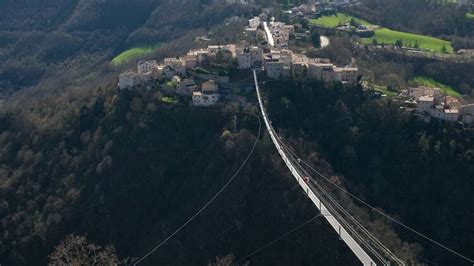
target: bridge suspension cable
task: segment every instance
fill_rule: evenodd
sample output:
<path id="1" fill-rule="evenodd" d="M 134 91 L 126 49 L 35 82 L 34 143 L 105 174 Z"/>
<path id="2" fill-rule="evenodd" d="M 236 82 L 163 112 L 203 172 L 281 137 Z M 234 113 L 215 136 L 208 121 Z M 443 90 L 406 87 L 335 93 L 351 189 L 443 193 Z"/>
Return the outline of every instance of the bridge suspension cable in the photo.
<path id="1" fill-rule="evenodd" d="M 251 257 L 265 249 L 284 238 L 293 233 L 299 230 L 316 219 L 322 215 L 321 213 L 320 213 L 306 221 L 287 232 L 283 234 L 252 252 L 245 256 L 237 262 L 237 264 Z"/>
<path id="2" fill-rule="evenodd" d="M 134 263 L 133 266 L 137 265 L 147 258 L 164 245 L 173 237 L 178 233 L 186 226 L 191 222 L 200 214 L 212 203 L 217 199 L 220 195 L 232 182 L 236 178 L 243 168 L 247 163 L 254 151 L 261 135 L 262 124 L 259 116 L 253 113 L 247 112 L 240 112 L 245 113 L 253 116 L 257 118 L 259 126 L 258 127 L 258 133 L 250 151 L 244 160 L 236 171 L 227 181 L 221 188 L 220 190 L 216 192 L 212 198 L 205 204 L 193 215 L 177 229 L 170 235 L 165 239 L 154 247 L 148 252 Z"/>
<path id="3" fill-rule="evenodd" d="M 405 265 L 407 264 L 400 259 L 388 248 L 371 233 L 355 218 L 336 201 L 326 189 L 325 189 L 298 163 L 301 170 L 306 176 L 310 177 L 310 181 L 312 181 L 318 188 L 329 200 L 334 206 L 354 223 L 359 230 L 369 239 L 368 241 L 359 236 L 360 241 L 364 243 L 368 249 L 372 250 L 372 252 L 382 261 L 386 260 L 377 253 L 371 246 L 372 243 L 380 250 L 382 250 L 385 255 L 389 257 L 399 265 Z M 280 138 L 280 143 L 290 154 L 295 161 L 299 159 Z M 352 226 L 347 223 L 346 224 L 352 229 Z M 355 236 L 359 233 L 354 232 Z M 330 204 L 327 205 L 331 206 Z"/>
<path id="4" fill-rule="evenodd" d="M 326 194 L 315 190 L 314 186 L 310 186 L 309 182 L 306 183 L 305 179 L 301 174 L 301 170 L 296 169 L 301 166 L 299 166 L 293 162 L 279 142 L 279 138 L 274 129 L 271 122 L 268 118 L 259 88 L 256 71 L 253 71 L 255 86 L 259 104 L 263 118 L 271 139 L 281 157 L 292 174 L 301 186 L 306 192 L 313 203 L 322 213 L 326 212 L 330 215 L 324 215 L 324 217 L 335 231 L 339 234 L 339 236 L 348 246 L 361 262 L 365 265 L 371 265 L 378 264 L 374 258 L 380 259 L 380 263 L 385 264 L 386 262 L 380 254 L 374 250 L 372 246 L 353 229 L 344 219 L 323 196 Z"/>
<path id="5" fill-rule="evenodd" d="M 431 238 L 410 227 L 387 214 L 381 211 L 372 205 L 366 202 L 348 191 L 337 184 L 329 178 L 316 169 L 304 160 L 299 157 L 294 151 L 294 150 L 289 147 L 280 140 L 285 147 L 287 148 L 288 152 L 297 158 L 297 161 L 299 161 L 305 165 L 314 172 L 321 177 L 326 181 L 341 191 L 364 205 L 375 212 L 389 220 L 399 225 L 407 230 L 440 247 L 461 258 L 471 263 L 474 263 L 474 261 L 466 256 L 454 250 Z"/>

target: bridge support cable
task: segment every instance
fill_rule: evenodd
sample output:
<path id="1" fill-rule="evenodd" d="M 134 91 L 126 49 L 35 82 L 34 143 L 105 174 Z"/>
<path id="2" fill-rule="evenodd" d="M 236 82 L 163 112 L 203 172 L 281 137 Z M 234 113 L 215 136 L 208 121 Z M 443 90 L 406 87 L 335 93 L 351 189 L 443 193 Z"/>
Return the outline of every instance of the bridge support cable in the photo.
<path id="1" fill-rule="evenodd" d="M 362 238 L 361 240 L 368 249 L 373 251 L 377 256 L 378 254 L 373 250 L 372 245 L 378 250 L 382 251 L 386 256 L 399 265 L 405 265 L 407 264 L 400 259 L 388 248 L 381 242 L 369 231 L 355 218 L 336 201 L 327 190 L 322 187 L 300 164 L 298 160 L 301 161 L 291 149 L 280 139 L 280 143 L 283 148 L 289 153 L 291 158 L 296 162 L 296 165 L 300 166 L 302 173 L 306 176 L 310 178 L 309 180 L 321 191 L 321 194 L 326 197 L 329 201 L 328 206 L 335 206 L 337 210 L 333 210 L 336 212 L 339 211 L 353 223 L 354 225 L 348 224 L 349 227 L 360 230 L 363 235 L 369 240 L 367 241 Z M 382 261 L 387 259 L 382 258 L 379 257 Z M 356 235 L 361 233 L 355 232 Z"/>
<path id="2" fill-rule="evenodd" d="M 285 233 L 273 240 L 264 245 L 253 252 L 252 252 L 245 256 L 236 263 L 238 264 L 244 261 L 249 258 L 260 252 L 266 248 L 286 237 L 291 234 L 299 230 L 308 224 L 315 220 L 323 214 L 320 213 L 306 221 L 296 227 Z"/>
<path id="3" fill-rule="evenodd" d="M 360 243 L 376 257 L 383 265 L 390 265 L 390 262 L 383 256 L 379 252 L 380 249 L 386 256 L 394 261 L 399 265 L 405 265 L 405 263 L 399 259 L 386 247 L 366 229 L 331 196 L 331 194 L 324 189 L 304 168 L 298 165 L 302 175 L 310 178 L 308 181 L 309 185 L 317 188 L 312 190 L 320 196 L 321 201 L 325 202 L 330 211 L 353 235 L 356 239 Z M 289 154 L 295 162 L 296 158 Z M 350 220 L 348 221 L 343 217 L 346 217 Z M 282 141 L 279 142 L 284 145 Z M 349 221 L 353 222 L 352 225 Z"/>
<path id="4" fill-rule="evenodd" d="M 218 198 L 221 194 L 233 181 L 236 178 L 247 163 L 254 151 L 260 138 L 262 129 L 262 124 L 259 116 L 253 113 L 247 112 L 240 112 L 251 115 L 257 118 L 259 126 L 258 129 L 258 133 L 252 147 L 250 151 L 234 174 L 233 174 L 221 188 L 220 190 L 216 192 L 212 198 L 205 204 L 201 208 L 176 230 L 170 235 L 165 239 L 153 248 L 143 256 L 138 259 L 133 265 L 135 266 L 142 262 L 164 245 L 173 237 L 178 233 L 204 211 L 212 203 Z"/>
<path id="5" fill-rule="evenodd" d="M 269 134 L 280 156 L 292 174 L 314 204 L 320 211 L 331 226 L 338 234 L 340 229 L 340 237 L 346 244 L 361 262 L 364 265 L 377 265 L 375 261 L 361 245 L 354 238 L 349 232 L 351 229 L 344 227 L 341 223 L 328 208 L 325 203 L 320 199 L 309 185 L 307 184 L 302 176 L 295 167 L 293 162 L 288 157 L 286 153 L 279 143 L 278 141 L 278 137 L 273 128 L 265 110 L 262 98 L 260 92 L 257 79 L 256 71 L 253 71 L 255 86 L 260 107 L 263 118 Z M 332 215 L 324 215 L 324 213 L 329 213 Z M 371 255 L 378 258 L 379 256 Z M 384 264 L 383 260 L 381 263 Z"/>
<path id="6" fill-rule="evenodd" d="M 458 257 L 463 259 L 472 264 L 474 264 L 474 260 L 467 257 L 458 252 L 423 234 L 394 218 L 384 212 L 381 211 L 374 206 L 366 202 L 361 199 L 340 186 L 316 169 L 311 165 L 296 155 L 296 153 L 290 148 L 288 148 L 289 153 L 293 154 L 299 161 L 326 181 L 330 184 L 357 201 L 367 207 L 371 210 L 382 216 L 390 221 L 419 236 L 437 246 L 449 252 Z"/>

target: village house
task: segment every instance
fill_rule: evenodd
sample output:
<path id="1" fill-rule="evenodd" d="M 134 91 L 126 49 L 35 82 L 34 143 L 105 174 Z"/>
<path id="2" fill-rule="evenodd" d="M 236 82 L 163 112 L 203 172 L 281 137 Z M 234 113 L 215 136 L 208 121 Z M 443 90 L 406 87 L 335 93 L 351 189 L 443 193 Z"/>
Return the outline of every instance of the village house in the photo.
<path id="1" fill-rule="evenodd" d="M 196 59 L 197 66 L 201 66 L 207 63 L 209 59 L 209 51 L 206 49 L 194 49 L 189 51 L 188 51 L 187 55 L 195 57 Z"/>
<path id="2" fill-rule="evenodd" d="M 456 109 L 447 109 L 442 105 L 434 105 L 436 106 L 432 106 L 432 108 L 428 110 L 428 114 L 432 117 L 442 120 L 451 122 L 458 121 L 459 117 L 459 111 Z"/>
<path id="3" fill-rule="evenodd" d="M 255 17 L 249 20 L 249 28 L 254 29 L 256 29 L 260 26 L 261 22 L 261 21 L 260 17 Z"/>
<path id="4" fill-rule="evenodd" d="M 255 46 L 251 46 L 253 47 L 247 47 L 238 49 L 236 57 L 237 57 L 238 68 L 241 69 L 249 69 L 257 65 L 261 65 L 261 64 L 263 60 L 263 51 L 262 49 Z"/>
<path id="5" fill-rule="evenodd" d="M 187 79 L 185 79 L 180 82 L 177 87 L 177 94 L 183 96 L 192 96 L 193 92 L 197 91 L 198 86 L 197 88 L 195 81 L 193 79 L 189 78 Z"/>
<path id="6" fill-rule="evenodd" d="M 303 4 L 299 6 L 293 7 L 291 10 L 291 14 L 298 15 L 296 16 L 301 16 L 313 14 L 317 11 L 317 8 L 315 4 L 309 3 L 307 4 Z"/>
<path id="7" fill-rule="evenodd" d="M 186 56 L 180 57 L 180 61 L 181 61 L 184 68 L 188 70 L 196 68 L 198 65 L 198 60 L 197 56 L 187 55 Z"/>
<path id="8" fill-rule="evenodd" d="M 346 67 L 342 68 L 336 68 L 335 72 L 336 71 L 337 71 L 341 73 L 341 79 L 343 83 L 345 83 L 353 85 L 357 84 L 358 80 L 358 68 L 352 67 Z"/>
<path id="9" fill-rule="evenodd" d="M 416 102 L 417 104 L 416 106 L 419 111 L 428 113 L 429 111 L 430 110 L 434 108 L 434 96 L 430 95 L 425 95 L 427 96 L 420 96 Z"/>
<path id="10" fill-rule="evenodd" d="M 216 81 L 212 80 L 207 80 L 209 81 L 204 82 L 201 87 L 203 92 L 212 93 L 217 93 L 218 89 L 218 85 Z"/>
<path id="11" fill-rule="evenodd" d="M 269 53 L 265 54 L 265 69 L 268 77 L 273 79 L 286 78 L 291 77 L 291 70 L 293 54 L 291 50 L 283 49 L 272 49 Z"/>
<path id="12" fill-rule="evenodd" d="M 166 66 L 162 68 L 162 72 L 164 77 L 167 79 L 172 79 L 176 74 L 177 76 L 178 72 L 170 66 Z"/>
<path id="13" fill-rule="evenodd" d="M 207 49 L 208 50 L 210 54 L 215 56 L 220 52 L 226 53 L 230 55 L 231 58 L 235 57 L 237 48 L 235 44 L 228 44 L 226 45 L 209 45 Z"/>
<path id="14" fill-rule="evenodd" d="M 462 121 L 469 124 L 474 123 L 474 104 L 469 104 L 467 105 L 461 106 L 459 107 L 459 111 L 462 116 Z"/>
<path id="15" fill-rule="evenodd" d="M 156 69 L 157 65 L 156 61 L 152 60 L 154 61 L 139 61 L 137 65 L 138 75 L 140 76 L 140 80 L 143 82 L 148 82 L 156 78 Z"/>
<path id="16" fill-rule="evenodd" d="M 291 69 L 292 67 L 292 73 L 293 77 L 298 78 L 302 78 L 306 77 L 307 70 L 307 66 L 309 62 L 309 58 L 305 55 L 295 54 L 293 56 Z"/>
<path id="17" fill-rule="evenodd" d="M 284 79 L 290 77 L 290 67 L 284 65 L 284 63 L 280 61 L 269 61 L 271 62 L 267 62 L 265 66 L 266 70 L 267 76 L 268 77 L 272 79 Z"/>
<path id="18" fill-rule="evenodd" d="M 186 69 L 182 61 L 178 58 L 165 58 L 164 60 L 164 64 L 165 66 L 170 68 L 176 72 L 178 74 L 182 75 L 186 75 Z"/>
<path id="19" fill-rule="evenodd" d="M 313 61 L 308 63 L 307 77 L 308 79 L 319 80 L 323 80 L 323 71 L 329 72 L 333 72 L 334 70 L 334 65 L 329 63 L 321 63 Z"/>
<path id="20" fill-rule="evenodd" d="M 270 31 L 272 35 L 274 42 L 274 46 L 277 48 L 281 48 L 288 47 L 288 43 L 290 38 L 290 33 L 291 35 L 294 31 L 294 26 L 290 25 L 286 25 L 285 23 L 279 22 L 271 22 L 270 25 Z"/>
<path id="21" fill-rule="evenodd" d="M 181 78 L 179 76 L 175 75 L 171 80 L 173 83 L 177 84 L 181 82 Z"/>
<path id="22" fill-rule="evenodd" d="M 139 74 L 132 71 L 127 71 L 119 75 L 119 85 L 120 89 L 123 89 L 132 88 L 137 85 L 140 84 L 140 78 Z"/>
<path id="23" fill-rule="evenodd" d="M 144 75 L 154 71 L 154 70 L 157 65 L 156 61 L 154 60 L 152 61 L 139 61 L 137 65 L 138 74 L 140 75 Z"/>
<path id="24" fill-rule="evenodd" d="M 216 93 L 206 93 L 199 91 L 195 91 L 197 92 L 193 92 L 192 97 L 192 103 L 194 106 L 198 106 L 203 107 L 211 106 L 215 105 L 218 101 L 219 99 L 219 95 Z"/>
<path id="25" fill-rule="evenodd" d="M 192 104 L 195 106 L 210 106 L 214 105 L 219 101 L 220 97 L 219 93 L 218 92 L 218 85 L 216 81 L 212 80 L 209 80 L 201 84 L 201 91 L 194 91 L 192 94 Z"/>
<path id="26" fill-rule="evenodd" d="M 358 68 L 354 67 L 338 67 L 333 64 L 327 59 L 314 58 L 306 60 L 300 58 L 302 57 L 298 57 L 297 61 L 294 61 L 293 66 L 295 66 L 295 63 L 301 65 L 296 68 L 301 69 L 306 62 L 307 72 L 307 78 L 315 80 L 321 80 L 326 83 L 335 82 L 341 82 L 345 84 L 349 84 L 353 85 L 358 83 Z"/>
<path id="27" fill-rule="evenodd" d="M 406 90 L 402 90 L 402 94 L 415 100 L 418 99 L 423 96 L 428 95 L 432 95 L 435 97 L 440 97 L 441 93 L 439 88 L 434 88 L 422 86 L 418 86 L 418 87 L 409 88 Z"/>
<path id="28" fill-rule="evenodd" d="M 470 122 L 470 118 L 468 114 L 464 117 L 463 112 L 458 109 L 462 108 L 458 99 L 450 96 L 441 96 L 440 89 L 436 88 L 418 87 L 408 89 L 408 95 L 414 98 L 416 102 L 416 106 L 418 113 L 424 114 L 426 116 L 431 116 L 431 117 L 446 121 L 453 122 L 460 120 L 460 118 L 469 122 Z"/>

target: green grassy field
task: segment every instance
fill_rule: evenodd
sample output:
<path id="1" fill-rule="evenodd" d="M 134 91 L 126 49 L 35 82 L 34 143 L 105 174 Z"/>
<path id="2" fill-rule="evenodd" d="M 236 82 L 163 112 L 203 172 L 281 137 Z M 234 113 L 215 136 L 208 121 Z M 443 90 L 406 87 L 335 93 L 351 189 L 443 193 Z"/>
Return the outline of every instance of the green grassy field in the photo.
<path id="1" fill-rule="evenodd" d="M 118 55 L 111 61 L 113 65 L 120 65 L 127 62 L 132 59 L 135 58 L 149 54 L 153 53 L 155 50 L 159 45 L 155 45 L 157 46 L 143 47 L 137 47 L 129 49 L 123 52 Z"/>
<path id="2" fill-rule="evenodd" d="M 337 15 L 335 16 L 324 16 L 317 19 L 311 19 L 310 22 L 311 24 L 326 27 L 333 28 L 338 26 L 347 22 L 350 22 L 353 17 L 358 23 L 362 25 L 367 26 L 372 25 L 366 21 L 354 17 L 343 13 L 337 13 Z"/>
<path id="3" fill-rule="evenodd" d="M 379 28 L 375 30 L 375 36 L 372 38 L 362 38 L 361 41 L 366 44 L 372 43 L 372 39 L 376 39 L 378 43 L 393 44 L 398 40 L 402 40 L 405 47 L 410 45 L 413 47 L 417 41 L 420 49 L 431 50 L 437 52 L 442 52 L 444 47 L 446 48 L 446 52 L 451 53 L 453 49 L 451 42 L 428 36 L 397 31 L 386 28 Z M 315 19 L 310 20 L 311 24 L 324 27 L 333 28 L 338 27 L 342 23 L 349 22 L 352 18 L 362 25 L 367 26 L 376 26 L 364 20 L 342 13 L 337 13 L 337 16 L 325 16 Z"/>
<path id="4" fill-rule="evenodd" d="M 466 18 L 470 19 L 474 19 L 474 13 L 473 12 L 469 12 L 467 13 L 466 14 Z"/>
<path id="5" fill-rule="evenodd" d="M 435 88 L 440 88 L 443 94 L 444 94 L 455 97 L 462 98 L 462 95 L 458 92 L 452 87 L 441 83 L 434 80 L 430 78 L 419 76 L 417 76 L 411 80 L 411 82 L 417 85 Z"/>
<path id="6" fill-rule="evenodd" d="M 371 43 L 373 39 L 376 39 L 378 43 L 393 44 L 398 40 L 402 40 L 404 46 L 409 46 L 410 43 L 413 47 L 417 41 L 419 48 L 438 52 L 442 52 L 444 46 L 446 48 L 446 52 L 452 52 L 453 48 L 451 42 L 428 36 L 413 34 L 404 32 L 396 31 L 384 28 L 382 28 L 375 31 L 375 36 L 372 38 L 363 38 L 362 41 L 364 43 Z"/>

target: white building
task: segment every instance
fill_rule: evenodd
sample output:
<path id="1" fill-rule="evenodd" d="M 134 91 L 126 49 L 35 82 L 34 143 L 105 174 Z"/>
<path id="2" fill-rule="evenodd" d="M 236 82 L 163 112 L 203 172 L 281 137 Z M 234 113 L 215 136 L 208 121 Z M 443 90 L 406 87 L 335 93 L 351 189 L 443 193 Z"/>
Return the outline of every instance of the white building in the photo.
<path id="1" fill-rule="evenodd" d="M 139 74 L 131 71 L 127 71 L 119 75 L 119 85 L 120 89 L 123 89 L 132 88 L 140 83 L 140 78 Z"/>
<path id="2" fill-rule="evenodd" d="M 193 92 L 192 97 L 192 104 L 195 106 L 203 106 L 201 107 L 211 106 L 215 105 L 218 101 L 220 97 L 219 94 L 215 93 L 214 93 L 209 94 L 201 92 L 197 91 L 199 92 Z"/>

